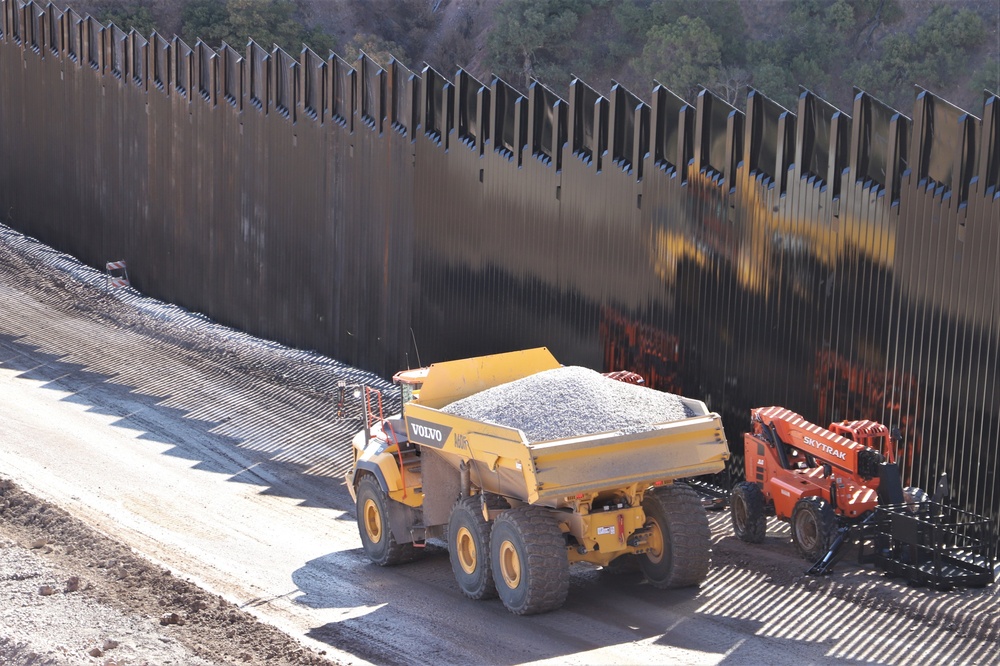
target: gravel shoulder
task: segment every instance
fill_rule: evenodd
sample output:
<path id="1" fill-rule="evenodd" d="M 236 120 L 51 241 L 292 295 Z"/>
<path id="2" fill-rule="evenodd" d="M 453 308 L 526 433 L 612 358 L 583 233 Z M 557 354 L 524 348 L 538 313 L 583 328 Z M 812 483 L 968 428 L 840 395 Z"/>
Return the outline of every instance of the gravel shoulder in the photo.
<path id="1" fill-rule="evenodd" d="M 334 663 L 236 606 L 144 558 L 125 545 L 95 531 L 62 510 L 22 490 L 8 478 L 0 481 L 0 663 L 51 665 L 97 663 L 109 666 L 132 664 L 174 664 L 196 666 L 216 664 L 268 664 L 321 665 Z"/>

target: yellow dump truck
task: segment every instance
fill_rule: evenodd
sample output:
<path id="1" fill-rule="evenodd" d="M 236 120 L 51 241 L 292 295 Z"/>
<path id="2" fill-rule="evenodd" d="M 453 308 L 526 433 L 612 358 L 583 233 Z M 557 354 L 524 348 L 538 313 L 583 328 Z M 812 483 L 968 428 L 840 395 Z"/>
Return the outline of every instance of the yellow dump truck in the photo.
<path id="1" fill-rule="evenodd" d="M 382 416 L 380 395 L 366 394 L 366 427 L 353 439 L 354 463 L 345 480 L 356 502 L 359 531 L 366 555 L 379 566 L 411 561 L 430 538 L 446 541 L 454 574 L 463 594 L 475 600 L 498 596 L 514 614 L 533 614 L 558 608 L 566 600 L 570 563 L 587 562 L 601 566 L 638 565 L 653 586 L 668 588 L 698 585 L 707 576 L 710 546 L 707 517 L 697 493 L 679 479 L 722 471 L 729 453 L 720 418 L 699 401 L 672 395 L 684 409 L 680 418 L 551 436 L 552 428 L 540 440 L 504 421 L 508 405 L 500 404 L 498 416 L 480 420 L 454 413 L 455 405 L 537 377 L 547 377 L 562 367 L 547 349 L 541 348 L 447 362 L 398 373 L 393 379 L 402 391 L 402 414 Z M 547 411 L 567 407 L 565 396 L 538 395 L 538 405 L 528 405 L 540 421 L 548 420 Z M 609 408 L 613 414 L 627 401 L 633 410 L 648 394 L 638 393 Z M 642 386 L 630 386 L 630 390 L 666 395 Z M 591 410 L 573 407 L 573 413 L 599 410 L 595 398 Z M 622 383 L 602 375 L 603 379 L 620 387 Z M 551 427 L 560 418 L 553 412 Z"/>

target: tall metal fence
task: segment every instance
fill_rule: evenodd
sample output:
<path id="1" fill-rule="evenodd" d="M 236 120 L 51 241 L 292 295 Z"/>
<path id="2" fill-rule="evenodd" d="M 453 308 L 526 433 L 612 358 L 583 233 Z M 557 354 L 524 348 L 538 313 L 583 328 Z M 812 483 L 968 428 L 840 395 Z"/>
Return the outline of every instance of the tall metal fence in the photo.
<path id="1" fill-rule="evenodd" d="M 988 93 L 977 116 L 918 88 L 909 117 L 858 89 L 848 114 L 804 89 L 792 111 L 751 90 L 743 113 L 705 90 L 692 105 L 658 85 L 646 100 L 615 84 L 605 94 L 576 79 L 564 98 L 536 82 L 524 94 L 500 79 L 483 84 L 462 70 L 449 79 L 426 67 L 417 74 L 396 61 L 384 70 L 364 56 L 353 64 L 304 49 L 298 57 L 252 44 L 243 50 L 126 32 L 48 5 L 0 0 L 0 200 L 9 224 L 99 268 L 109 259 L 127 259 L 132 286 L 252 333 L 326 354 L 385 375 L 407 365 L 544 344 L 564 363 L 639 371 L 655 387 L 701 398 L 722 415 L 735 452 L 753 406 L 780 404 L 818 422 L 869 417 L 900 428 L 905 441 L 905 481 L 930 489 L 947 472 L 955 498 L 1000 520 L 1000 498 L 996 478 L 1000 433 L 1000 102 Z"/>

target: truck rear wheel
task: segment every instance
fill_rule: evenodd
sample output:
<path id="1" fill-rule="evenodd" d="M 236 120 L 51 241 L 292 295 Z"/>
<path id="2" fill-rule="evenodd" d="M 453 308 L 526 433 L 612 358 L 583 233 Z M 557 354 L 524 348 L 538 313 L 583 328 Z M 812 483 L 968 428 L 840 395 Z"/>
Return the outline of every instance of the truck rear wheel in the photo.
<path id="1" fill-rule="evenodd" d="M 736 536 L 747 543 L 763 543 L 766 532 L 765 497 L 759 486 L 752 482 L 745 481 L 736 485 L 731 493 L 730 504 L 731 519 Z"/>
<path id="2" fill-rule="evenodd" d="M 707 577 L 710 552 L 710 531 L 707 515 L 696 492 L 687 484 L 675 483 L 670 486 L 658 488 L 647 493 L 641 505 L 648 519 L 645 525 L 650 531 L 647 541 L 647 552 L 638 558 L 640 568 L 652 586 L 663 589 L 685 587 L 699 584 Z"/>
<path id="3" fill-rule="evenodd" d="M 463 594 L 468 597 L 476 600 L 490 598 L 497 596 L 490 559 L 490 535 L 492 526 L 483 518 L 480 496 L 470 496 L 459 500 L 454 506 L 450 516 L 448 528 L 449 556 L 455 577 Z"/>
<path id="4" fill-rule="evenodd" d="M 837 517 L 831 505 L 820 497 L 810 496 L 798 500 L 793 509 L 791 519 L 791 530 L 793 540 L 801 556 L 808 561 L 816 562 L 828 552 L 837 532 Z"/>
<path id="5" fill-rule="evenodd" d="M 366 474 L 358 481 L 356 509 L 358 525 L 364 551 L 370 560 L 377 565 L 387 566 L 414 560 L 415 550 L 412 543 L 399 544 L 392 533 L 389 517 L 389 499 L 373 476 Z"/>
<path id="6" fill-rule="evenodd" d="M 497 591 L 505 607 L 514 614 L 525 615 L 547 612 L 563 605 L 569 590 L 569 567 L 565 539 L 557 521 L 548 510 L 540 507 L 524 506 L 501 513 L 493 523 L 490 548 L 493 577 Z"/>

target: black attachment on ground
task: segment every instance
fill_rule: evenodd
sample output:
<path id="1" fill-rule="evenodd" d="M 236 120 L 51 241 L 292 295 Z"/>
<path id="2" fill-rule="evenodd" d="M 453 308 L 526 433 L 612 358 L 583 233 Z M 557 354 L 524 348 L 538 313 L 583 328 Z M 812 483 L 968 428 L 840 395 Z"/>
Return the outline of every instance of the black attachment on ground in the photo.
<path id="1" fill-rule="evenodd" d="M 957 586 L 976 587 L 994 583 L 994 569 L 997 563 L 996 538 L 989 517 L 974 514 L 936 501 L 925 501 L 880 506 L 875 513 L 873 544 L 873 560 L 876 567 L 892 575 L 902 577 L 915 584 L 932 586 L 938 589 L 950 589 Z"/>
<path id="2" fill-rule="evenodd" d="M 698 494 L 701 499 L 702 505 L 708 510 L 720 510 L 724 509 L 728 506 L 730 491 L 707 481 L 690 478 L 681 480 L 693 488 Z"/>

